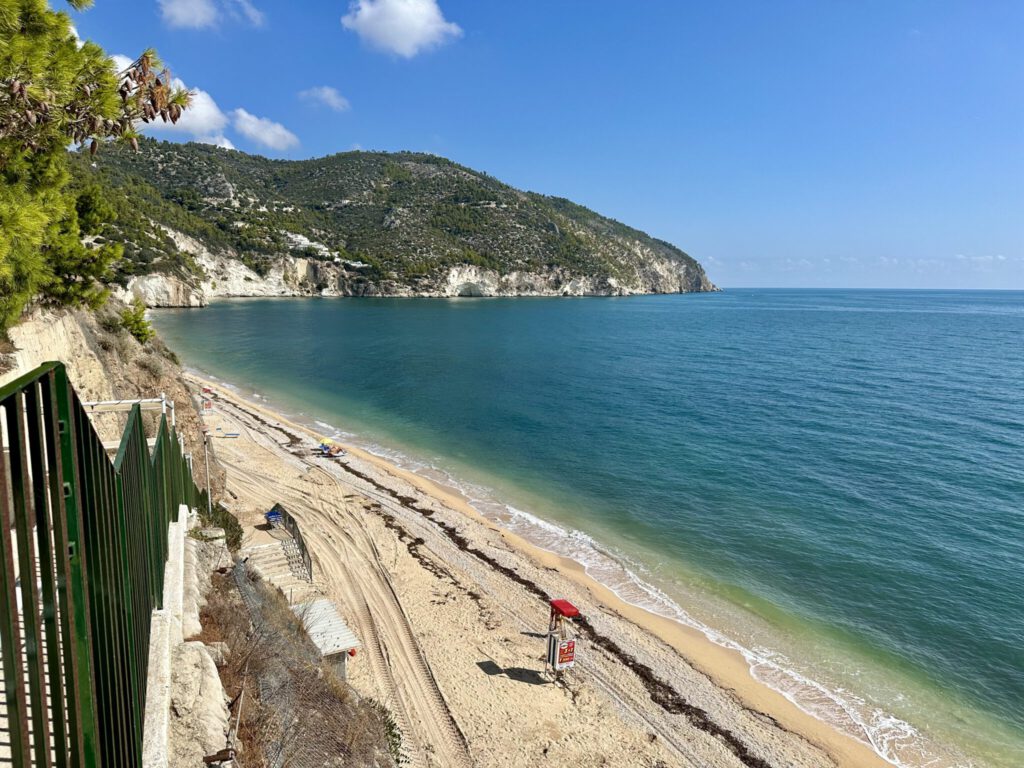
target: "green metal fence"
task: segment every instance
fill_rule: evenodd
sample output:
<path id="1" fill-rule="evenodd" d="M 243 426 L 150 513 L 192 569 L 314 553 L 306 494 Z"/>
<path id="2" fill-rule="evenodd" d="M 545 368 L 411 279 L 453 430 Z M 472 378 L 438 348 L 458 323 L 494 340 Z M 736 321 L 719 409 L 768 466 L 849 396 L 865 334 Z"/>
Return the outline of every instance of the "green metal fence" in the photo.
<path id="1" fill-rule="evenodd" d="M 140 765 L 151 611 L 161 607 L 169 523 L 177 519 L 180 504 L 196 509 L 201 499 L 174 431 L 162 417 L 151 455 L 138 405 L 131 409 L 115 460 L 111 461 L 69 381 L 63 364 L 54 361 L 0 389 L 0 561 L 0 652 L 3 664 L 8 744 L 0 744 L 0 764 L 91 768 Z"/>

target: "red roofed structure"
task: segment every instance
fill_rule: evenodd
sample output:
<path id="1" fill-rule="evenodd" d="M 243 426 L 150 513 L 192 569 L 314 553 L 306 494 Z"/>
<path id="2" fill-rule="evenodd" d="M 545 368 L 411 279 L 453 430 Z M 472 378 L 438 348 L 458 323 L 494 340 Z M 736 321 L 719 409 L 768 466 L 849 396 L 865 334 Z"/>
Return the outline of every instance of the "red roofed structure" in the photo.
<path id="1" fill-rule="evenodd" d="M 556 677 L 564 670 L 572 668 L 575 662 L 576 648 L 576 641 L 569 632 L 569 620 L 580 615 L 579 610 L 566 599 L 552 599 L 550 603 L 550 612 L 548 636 L 548 648 L 546 660 L 546 668 L 550 667 Z"/>
<path id="2" fill-rule="evenodd" d="M 571 603 L 567 600 L 563 599 L 555 599 L 550 601 L 550 605 L 553 613 L 566 618 L 572 618 L 579 615 L 579 610 Z"/>

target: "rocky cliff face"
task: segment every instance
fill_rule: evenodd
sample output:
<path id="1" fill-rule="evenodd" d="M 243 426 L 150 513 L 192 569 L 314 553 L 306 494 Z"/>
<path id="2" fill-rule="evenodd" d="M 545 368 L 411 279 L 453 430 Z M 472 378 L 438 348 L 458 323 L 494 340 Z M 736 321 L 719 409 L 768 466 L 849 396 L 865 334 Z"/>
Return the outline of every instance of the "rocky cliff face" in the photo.
<path id="1" fill-rule="evenodd" d="M 138 154 L 112 148 L 96 161 L 76 157 L 74 171 L 103 185 L 118 216 L 99 236 L 124 245 L 125 257 L 116 267 L 118 282 L 151 306 L 198 306 L 217 296 L 423 296 L 614 295 L 715 290 L 699 262 L 676 246 L 566 200 L 518 190 L 484 174 L 435 156 L 418 153 L 347 153 L 303 161 L 277 161 L 195 144 L 167 144 L 146 140 Z"/>
<path id="2" fill-rule="evenodd" d="M 163 393 L 175 403 L 177 431 L 185 442 L 186 450 L 194 455 L 203 455 L 203 441 L 199 415 L 173 355 L 158 338 L 142 346 L 121 327 L 117 317 L 123 307 L 115 298 L 97 312 L 37 309 L 27 315 L 8 332 L 13 350 L 0 358 L 0 385 L 6 384 L 45 362 L 59 359 L 65 363 L 69 376 L 79 396 L 85 400 L 106 400 L 126 398 L 151 397 Z M 104 440 L 119 440 L 124 426 L 122 413 L 93 414 L 92 422 Z M 223 490 L 224 474 L 211 459 L 211 486 L 218 497 Z M 206 484 L 205 465 L 196 461 L 193 472 L 201 486 Z M 153 426 L 148 413 L 144 418 L 148 429 Z"/>
<path id="3" fill-rule="evenodd" d="M 284 255 L 276 257 L 262 275 L 248 267 L 231 251 L 215 253 L 195 239 L 169 229 L 164 229 L 181 252 L 190 256 L 201 269 L 202 278 L 187 279 L 171 274 L 151 274 L 132 278 L 116 295 L 125 302 L 137 297 L 150 308 L 206 306 L 212 299 L 234 297 L 364 296 L 391 297 L 612 296 L 718 290 L 701 270 L 692 270 L 688 264 L 659 257 L 656 253 L 643 254 L 642 267 L 624 278 L 579 275 L 564 267 L 554 267 L 541 271 L 514 271 L 503 274 L 494 269 L 473 265 L 453 265 L 438 275 L 421 277 L 411 282 L 374 278 L 366 264 L 348 260 L 328 261 Z"/>
<path id="4" fill-rule="evenodd" d="M 167 274 L 152 274 L 132 278 L 126 288 L 116 290 L 115 295 L 127 304 L 137 297 L 146 306 L 152 308 L 179 307 L 202 307 L 208 303 L 205 293 L 197 286 L 188 283 L 176 276 Z"/>

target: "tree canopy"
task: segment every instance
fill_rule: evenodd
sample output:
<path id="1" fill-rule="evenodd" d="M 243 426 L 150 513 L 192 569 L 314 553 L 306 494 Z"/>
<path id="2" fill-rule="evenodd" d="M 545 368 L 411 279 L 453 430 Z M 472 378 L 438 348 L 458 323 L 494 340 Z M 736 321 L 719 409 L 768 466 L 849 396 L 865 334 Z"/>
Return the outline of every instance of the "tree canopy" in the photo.
<path id="1" fill-rule="evenodd" d="M 94 305 L 103 300 L 104 289 L 96 283 L 104 278 L 120 250 L 109 246 L 88 247 L 81 242 L 82 227 L 97 231 L 105 209 L 96 189 L 71 189 L 66 159 L 69 147 L 76 144 L 95 154 L 105 140 L 118 140 L 138 148 L 137 123 L 158 120 L 176 122 L 189 103 L 189 92 L 175 86 L 170 73 L 163 69 L 153 51 L 146 51 L 120 73 L 106 52 L 93 42 L 79 40 L 66 13 L 51 10 L 45 0 L 0 0 L 0 333 L 17 320 L 28 302 L 37 297 L 55 304 Z M 79 11 L 91 4 L 90 0 L 68 0 Z"/>

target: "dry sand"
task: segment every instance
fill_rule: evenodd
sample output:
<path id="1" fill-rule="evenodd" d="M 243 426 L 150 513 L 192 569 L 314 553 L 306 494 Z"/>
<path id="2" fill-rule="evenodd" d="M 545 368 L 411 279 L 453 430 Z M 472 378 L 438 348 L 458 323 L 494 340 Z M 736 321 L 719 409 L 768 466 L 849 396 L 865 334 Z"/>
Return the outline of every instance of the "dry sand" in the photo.
<path id="1" fill-rule="evenodd" d="M 866 745 L 815 719 L 752 677 L 743 658 L 688 628 L 624 602 L 585 574 L 579 565 L 534 546 L 479 516 L 459 494 L 354 447 L 338 460 L 314 457 L 315 433 L 212 383 L 190 376 L 192 384 L 212 387 L 218 395 L 207 420 L 212 429 L 241 433 L 237 439 L 212 439 L 216 456 L 227 471 L 228 504 L 239 516 L 252 542 L 264 511 L 279 501 L 296 517 L 314 558 L 315 587 L 333 600 L 364 646 L 349 668 L 352 686 L 390 708 L 402 730 L 410 764 L 421 766 L 888 766 Z M 577 665 L 557 683 L 543 673 L 548 608 L 545 597 L 565 597 L 581 608 Z"/>

